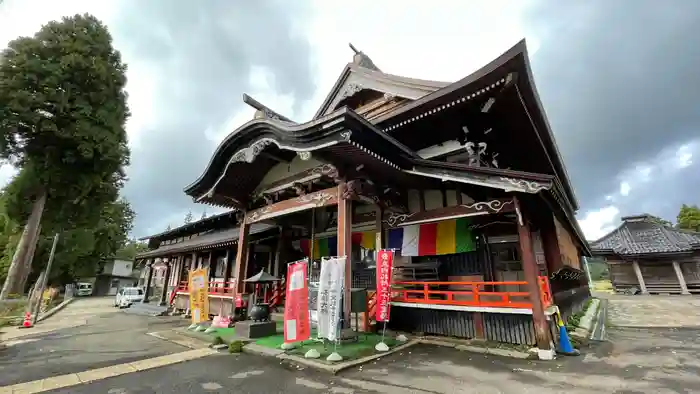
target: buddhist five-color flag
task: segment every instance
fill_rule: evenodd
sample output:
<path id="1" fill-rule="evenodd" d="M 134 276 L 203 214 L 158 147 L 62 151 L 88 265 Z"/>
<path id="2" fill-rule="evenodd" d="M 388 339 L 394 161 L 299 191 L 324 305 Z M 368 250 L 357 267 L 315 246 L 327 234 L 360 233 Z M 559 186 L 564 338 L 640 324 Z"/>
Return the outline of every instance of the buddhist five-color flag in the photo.
<path id="1" fill-rule="evenodd" d="M 414 256 L 439 255 L 460 253 L 474 251 L 475 247 L 474 238 L 468 226 L 469 222 L 467 218 L 462 218 L 432 223 L 406 226 L 390 230 L 388 237 L 388 248 L 393 249 L 399 249 L 402 256 Z"/>
<path id="2" fill-rule="evenodd" d="M 469 219 L 461 218 L 432 223 L 405 226 L 389 230 L 386 248 L 400 250 L 401 256 L 419 256 L 452 254 L 475 251 L 475 238 L 469 228 Z M 313 259 L 337 255 L 337 236 L 314 239 Z M 373 230 L 364 232 L 356 232 L 352 234 L 352 245 L 361 245 L 365 249 L 376 250 L 376 234 Z M 305 255 L 309 256 L 311 244 L 308 239 L 299 240 L 299 247 Z"/>
<path id="3" fill-rule="evenodd" d="M 337 236 L 331 236 L 329 237 L 319 238 L 314 240 L 313 259 L 319 259 L 322 257 L 337 256 Z M 367 231 L 365 232 L 358 232 L 352 233 L 352 244 L 361 246 L 366 249 L 375 250 L 376 234 L 374 231 Z M 299 247 L 305 255 L 309 256 L 310 250 L 310 243 L 309 239 L 304 239 L 299 241 Z"/>

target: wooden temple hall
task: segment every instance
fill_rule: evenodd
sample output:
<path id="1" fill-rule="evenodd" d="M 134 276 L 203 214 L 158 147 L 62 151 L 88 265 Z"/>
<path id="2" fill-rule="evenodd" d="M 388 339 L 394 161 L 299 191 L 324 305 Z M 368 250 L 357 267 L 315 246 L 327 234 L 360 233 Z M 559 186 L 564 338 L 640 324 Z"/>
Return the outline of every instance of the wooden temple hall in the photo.
<path id="1" fill-rule="evenodd" d="M 230 209 L 225 230 L 210 228 L 197 234 L 219 240 L 197 254 L 176 245 L 194 243 L 197 237 L 184 236 L 171 245 L 161 243 L 138 258 L 168 257 L 170 261 L 204 259 L 203 264 L 216 264 L 211 286 L 211 300 L 251 292 L 242 280 L 262 270 L 281 277 L 286 274 L 286 264 L 306 256 L 312 259 L 311 282 L 323 256 L 348 256 L 345 291 L 365 291 L 368 295 L 366 316 L 372 316 L 375 283 L 374 258 L 376 249 L 393 248 L 397 256 L 393 273 L 393 290 L 390 328 L 410 332 L 536 345 L 544 354 L 551 354 L 555 332 L 551 315 L 559 309 L 564 317 L 579 310 L 589 294 L 579 259 L 591 252 L 574 217 L 578 203 L 537 94 L 524 40 L 478 71 L 454 83 L 419 80 L 383 73 L 366 54 L 357 50 L 314 116 L 309 122 L 295 122 L 245 95 L 244 101 L 257 109 L 255 118 L 236 129 L 219 145 L 201 176 L 184 191 L 197 202 Z M 171 273 L 173 284 L 186 277 L 182 266 Z M 351 297 L 346 295 L 344 313 L 348 321 Z M 281 305 L 280 292 L 269 296 Z"/>

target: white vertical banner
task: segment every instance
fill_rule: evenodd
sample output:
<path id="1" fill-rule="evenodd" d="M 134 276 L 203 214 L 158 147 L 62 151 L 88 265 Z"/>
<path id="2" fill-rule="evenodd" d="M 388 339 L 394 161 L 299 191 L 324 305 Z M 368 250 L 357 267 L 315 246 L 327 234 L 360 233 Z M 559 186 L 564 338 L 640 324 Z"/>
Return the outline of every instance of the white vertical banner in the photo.
<path id="1" fill-rule="evenodd" d="M 317 334 L 319 338 L 324 338 L 334 342 L 337 338 L 338 330 L 342 312 L 342 299 L 344 287 L 344 282 L 346 257 L 332 257 L 334 258 L 322 259 L 320 272 L 317 305 L 317 315 L 318 323 Z"/>

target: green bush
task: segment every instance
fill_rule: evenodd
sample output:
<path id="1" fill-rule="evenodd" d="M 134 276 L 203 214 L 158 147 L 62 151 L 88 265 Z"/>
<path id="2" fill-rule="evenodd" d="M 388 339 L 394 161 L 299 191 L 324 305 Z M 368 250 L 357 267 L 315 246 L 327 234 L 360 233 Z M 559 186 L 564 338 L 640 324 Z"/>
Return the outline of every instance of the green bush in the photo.
<path id="1" fill-rule="evenodd" d="M 224 343 L 223 339 L 219 336 L 215 336 L 212 341 L 211 345 L 214 346 L 222 344 L 224 344 Z"/>
<path id="2" fill-rule="evenodd" d="M 242 352 L 243 344 L 243 342 L 241 341 L 235 340 L 237 341 L 232 341 L 229 345 L 229 353 L 238 353 Z"/>

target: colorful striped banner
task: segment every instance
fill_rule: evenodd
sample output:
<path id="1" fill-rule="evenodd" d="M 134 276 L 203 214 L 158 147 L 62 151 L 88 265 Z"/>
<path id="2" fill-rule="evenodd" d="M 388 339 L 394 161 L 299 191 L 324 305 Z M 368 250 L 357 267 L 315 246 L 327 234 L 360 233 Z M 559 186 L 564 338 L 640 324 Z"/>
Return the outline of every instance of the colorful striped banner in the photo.
<path id="1" fill-rule="evenodd" d="M 393 249 L 401 249 L 401 256 L 419 256 L 453 254 L 474 251 L 475 247 L 474 237 L 469 228 L 469 220 L 465 218 L 448 220 L 434 223 L 406 226 L 390 230 L 388 236 L 388 248 Z"/>
<path id="2" fill-rule="evenodd" d="M 314 240 L 313 259 L 319 259 L 322 257 L 337 256 L 337 236 L 331 236 Z M 352 233 L 352 244 L 357 245 L 361 245 L 364 249 L 374 250 L 376 241 L 375 232 L 373 231 L 367 231 L 365 232 L 360 232 Z M 310 252 L 310 243 L 309 239 L 299 240 L 299 248 L 304 254 L 308 256 Z"/>

